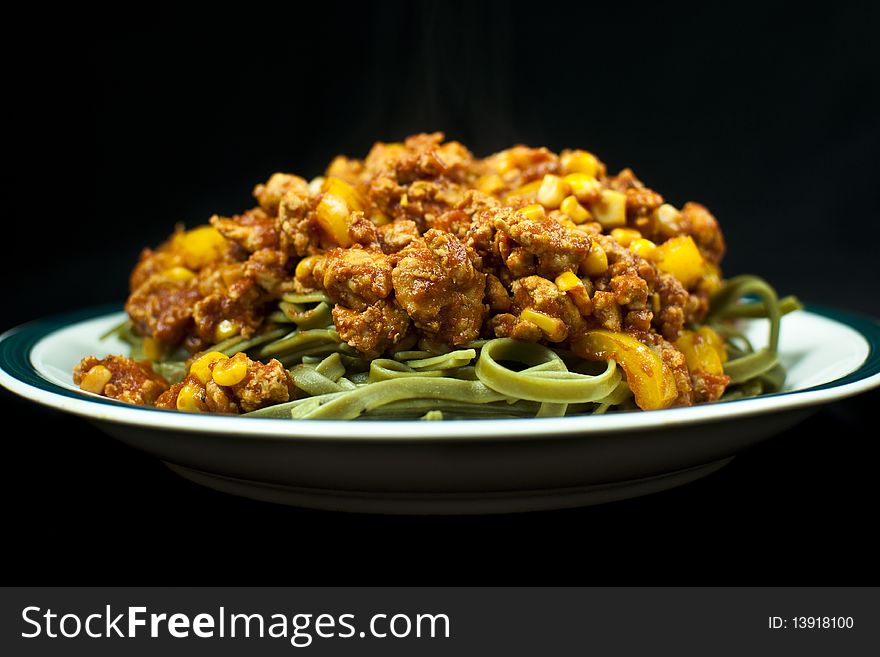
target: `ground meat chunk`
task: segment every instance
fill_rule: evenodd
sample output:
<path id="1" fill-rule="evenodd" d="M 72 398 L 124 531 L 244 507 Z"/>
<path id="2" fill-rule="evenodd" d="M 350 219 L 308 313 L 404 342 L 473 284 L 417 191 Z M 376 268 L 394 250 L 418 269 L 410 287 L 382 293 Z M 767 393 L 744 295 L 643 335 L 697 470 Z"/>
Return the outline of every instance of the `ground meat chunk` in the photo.
<path id="1" fill-rule="evenodd" d="M 138 262 L 131 273 L 129 281 L 130 291 L 133 291 L 145 283 L 152 275 L 163 272 L 176 267 L 184 267 L 183 256 L 166 248 L 159 247 L 156 251 L 148 248 L 142 250 Z"/>
<path id="2" fill-rule="evenodd" d="M 575 305 L 565 292 L 560 291 L 554 282 L 539 276 L 531 276 L 513 281 L 512 287 L 514 312 L 518 315 L 524 310 L 531 309 L 553 318 L 561 320 L 562 324 L 558 332 L 549 333 L 545 332 L 547 339 L 553 342 L 562 342 L 570 336 L 582 332 L 585 325 L 580 313 Z"/>
<path id="3" fill-rule="evenodd" d="M 254 282 L 271 297 L 277 297 L 293 289 L 288 268 L 289 257 L 283 252 L 273 249 L 263 249 L 254 252 L 244 264 L 243 275 Z"/>
<path id="4" fill-rule="evenodd" d="M 404 248 L 420 236 L 417 224 L 411 220 L 397 220 L 378 228 L 378 238 L 383 252 L 387 254 L 396 253 Z"/>
<path id="5" fill-rule="evenodd" d="M 505 287 L 497 277 L 492 274 L 488 274 L 486 281 L 486 300 L 492 312 L 508 312 L 511 306 L 511 300 Z"/>
<path id="6" fill-rule="evenodd" d="M 351 214 L 349 222 L 348 233 L 352 243 L 357 244 L 366 249 L 379 250 L 381 249 L 379 234 L 376 226 L 368 219 L 364 216 L 363 212 L 357 211 Z"/>
<path id="7" fill-rule="evenodd" d="M 490 323 L 490 327 L 496 337 L 507 337 L 528 342 L 538 342 L 544 338 L 544 334 L 538 326 L 529 321 L 520 318 L 509 313 L 502 313 L 491 318 Z"/>
<path id="8" fill-rule="evenodd" d="M 544 147 L 533 148 L 522 145 L 518 145 L 488 157 L 484 161 L 485 173 L 497 174 L 502 179 L 505 191 L 514 190 L 531 181 L 541 179 L 544 175 L 559 173 L 561 169 L 559 157 Z"/>
<path id="9" fill-rule="evenodd" d="M 429 228 L 435 228 L 453 233 L 460 239 L 465 240 L 475 216 L 484 211 L 498 208 L 500 204 L 499 200 L 477 190 L 467 190 L 459 201 L 454 207 L 435 218 L 426 222 Z M 494 235 L 494 225 L 492 231 Z"/>
<path id="10" fill-rule="evenodd" d="M 501 212 L 494 208 L 480 211 L 474 215 L 463 242 L 470 248 L 485 262 L 491 262 L 500 261 L 500 253 L 496 236 L 495 219 Z"/>
<path id="11" fill-rule="evenodd" d="M 660 310 L 655 314 L 654 324 L 666 340 L 674 341 L 682 329 L 686 319 L 685 306 L 688 302 L 689 295 L 677 278 L 670 274 L 660 273 L 658 277 L 657 288 Z"/>
<path id="12" fill-rule="evenodd" d="M 262 209 L 271 216 L 277 216 L 281 199 L 291 191 L 308 194 L 308 183 L 302 178 L 295 175 L 283 173 L 274 173 L 266 183 L 257 185 L 253 190 L 253 194 Z"/>
<path id="13" fill-rule="evenodd" d="M 722 374 L 713 374 L 699 370 L 691 373 L 691 378 L 693 389 L 693 396 L 694 403 L 700 403 L 716 401 L 722 396 L 730 382 L 730 377 Z"/>
<path id="14" fill-rule="evenodd" d="M 217 334 L 218 328 L 223 321 L 232 323 L 235 333 L 248 337 L 252 336 L 263 320 L 263 306 L 240 299 L 235 299 L 219 293 L 212 293 L 199 300 L 193 307 L 192 314 L 194 325 L 194 337 L 198 337 L 201 341 L 191 343 L 198 348 L 219 342 L 221 338 Z"/>
<path id="15" fill-rule="evenodd" d="M 552 278 L 565 271 L 576 272 L 580 263 L 586 258 L 590 251 L 592 240 L 588 235 L 580 231 L 568 229 L 549 217 L 531 218 L 505 207 L 503 212 L 496 214 L 494 224 L 497 231 L 507 236 L 514 242 L 519 245 L 529 254 L 535 256 L 537 263 L 537 273 L 542 276 Z M 511 253 L 516 254 L 515 250 L 511 248 Z"/>
<path id="16" fill-rule="evenodd" d="M 393 301 L 380 300 L 362 310 L 354 310 L 337 305 L 333 311 L 334 324 L 342 340 L 368 357 L 374 358 L 402 340 L 406 335 L 410 322 L 409 315 Z"/>
<path id="17" fill-rule="evenodd" d="M 360 311 L 387 297 L 392 292 L 392 266 L 388 257 L 380 251 L 355 247 L 347 249 L 338 248 L 327 252 L 326 256 L 316 264 L 313 270 L 313 277 L 325 290 L 333 302 L 344 307 Z"/>
<path id="18" fill-rule="evenodd" d="M 226 238 L 238 244 L 251 253 L 263 249 L 277 249 L 279 245 L 279 239 L 278 220 L 261 208 L 255 208 L 242 214 L 227 218 L 216 215 L 211 218 L 210 223 Z"/>
<path id="19" fill-rule="evenodd" d="M 621 330 L 622 320 L 622 314 L 613 294 L 609 292 L 597 291 L 592 297 L 593 311 L 592 316 L 601 328 L 616 332 Z"/>
<path id="20" fill-rule="evenodd" d="M 692 383 L 690 374 L 688 370 L 685 356 L 669 342 L 656 336 L 652 336 L 654 343 L 653 347 L 660 355 L 664 363 L 670 370 L 674 378 L 678 393 L 676 400 L 671 405 L 676 406 L 691 406 L 694 402 Z"/>
<path id="21" fill-rule="evenodd" d="M 452 345 L 460 345 L 479 336 L 487 309 L 483 302 L 487 277 L 475 268 L 472 260 L 477 256 L 452 234 L 431 228 L 422 239 L 416 240 L 395 256 L 397 263 L 391 276 L 397 301 L 411 317 L 415 325 L 433 339 Z"/>
<path id="22" fill-rule="evenodd" d="M 124 307 L 139 334 L 153 337 L 166 344 L 175 344 L 181 341 L 192 325 L 193 307 L 201 297 L 196 278 L 178 280 L 164 273 L 158 273 L 151 276 L 130 295 Z"/>
<path id="23" fill-rule="evenodd" d="M 249 412 L 271 405 L 288 401 L 292 398 L 294 386 L 289 374 L 282 364 L 277 359 L 272 359 L 265 364 L 248 359 L 248 370 L 244 380 L 230 388 L 233 397 L 243 412 Z"/>
<path id="24" fill-rule="evenodd" d="M 108 356 L 103 359 L 99 359 L 93 356 L 87 356 L 73 369 L 73 382 L 85 390 L 127 403 L 141 405 L 152 405 L 155 401 L 169 386 L 168 382 L 154 371 L 149 361 L 136 361 L 131 358 L 119 356 Z"/>
<path id="25" fill-rule="evenodd" d="M 723 236 L 716 218 L 703 206 L 697 203 L 689 202 L 682 207 L 681 216 L 683 229 L 686 233 L 691 235 L 703 254 L 714 263 L 720 262 L 726 250 Z"/>
<path id="26" fill-rule="evenodd" d="M 398 180 L 407 183 L 417 179 L 442 177 L 457 181 L 466 178 L 474 156 L 459 142 L 443 142 L 444 136 L 442 132 L 416 134 L 408 137 L 402 145 L 377 144 L 367 158 L 367 167 L 376 170 L 393 170 Z"/>
<path id="27" fill-rule="evenodd" d="M 320 251 L 321 232 L 313 215 L 313 203 L 308 191 L 294 189 L 284 195 L 280 202 L 278 210 L 279 244 L 281 250 L 292 256 L 303 256 L 315 254 Z"/>
<path id="28" fill-rule="evenodd" d="M 625 193 L 626 199 L 627 214 L 631 217 L 647 215 L 653 210 L 663 204 L 664 200 L 660 194 L 644 186 L 631 169 L 625 168 L 616 176 L 605 178 L 608 188 Z"/>

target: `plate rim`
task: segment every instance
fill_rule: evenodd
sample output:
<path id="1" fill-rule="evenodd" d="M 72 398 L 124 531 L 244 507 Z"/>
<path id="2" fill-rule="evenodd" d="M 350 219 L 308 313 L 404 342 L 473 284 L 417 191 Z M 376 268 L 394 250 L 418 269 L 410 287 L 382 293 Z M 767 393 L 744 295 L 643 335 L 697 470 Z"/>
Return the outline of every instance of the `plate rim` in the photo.
<path id="1" fill-rule="evenodd" d="M 375 420 L 357 424 L 357 435 L 352 435 L 352 422 L 343 420 L 290 420 L 187 414 L 167 410 L 138 407 L 94 395 L 72 391 L 45 379 L 34 367 L 30 359 L 32 348 L 50 333 L 76 323 L 121 311 L 120 304 L 107 304 L 55 315 L 16 326 L 0 335 L 0 384 L 12 392 L 33 402 L 88 419 L 148 429 L 192 433 L 209 433 L 258 440 L 412 442 L 505 441 L 574 436 L 585 437 L 716 422 L 801 409 L 850 397 L 880 386 L 880 320 L 861 314 L 815 304 L 806 304 L 804 311 L 844 325 L 860 334 L 868 346 L 868 354 L 860 366 L 835 380 L 801 390 L 769 394 L 754 398 L 680 408 L 596 416 L 478 420 L 457 420 L 453 423 L 438 423 L 415 420 Z M 488 427 L 503 427 L 487 433 Z"/>

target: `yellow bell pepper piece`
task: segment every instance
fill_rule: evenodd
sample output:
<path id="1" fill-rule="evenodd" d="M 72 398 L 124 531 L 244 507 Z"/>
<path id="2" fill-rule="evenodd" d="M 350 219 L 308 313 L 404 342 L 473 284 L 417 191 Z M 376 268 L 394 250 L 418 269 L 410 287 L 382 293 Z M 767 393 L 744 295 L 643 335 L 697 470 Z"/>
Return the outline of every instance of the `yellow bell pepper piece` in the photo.
<path id="1" fill-rule="evenodd" d="M 723 342 L 719 345 L 720 339 L 710 327 L 702 327 L 699 332 L 689 331 L 682 331 L 674 344 L 677 349 L 682 352 L 687 362 L 688 369 L 692 372 L 700 371 L 716 375 L 724 375 L 722 356 L 724 352 Z"/>
<path id="2" fill-rule="evenodd" d="M 653 257 L 657 260 L 657 266 L 660 270 L 673 275 L 686 287 L 690 287 L 698 281 L 707 270 L 705 260 L 691 237 L 684 235 L 672 238 L 657 247 Z"/>
<path id="3" fill-rule="evenodd" d="M 347 247 L 353 244 L 348 232 L 349 226 L 350 209 L 342 198 L 331 194 L 325 194 L 317 206 L 316 211 L 317 220 L 327 237 L 340 246 Z"/>
<path id="4" fill-rule="evenodd" d="M 350 210 L 363 211 L 366 206 L 361 196 L 353 186 L 340 178 L 332 176 L 328 176 L 323 182 L 321 188 L 324 193 L 341 198 L 349 208 Z"/>
<path id="5" fill-rule="evenodd" d="M 722 362 L 726 362 L 728 357 L 725 342 L 719 334 L 709 326 L 702 326 L 697 332 L 700 337 L 712 346 L 719 355 Z"/>
<path id="6" fill-rule="evenodd" d="M 644 411 L 669 407 L 679 395 L 673 375 L 660 356 L 647 346 L 627 334 L 598 329 L 588 331 L 572 343 L 572 352 L 585 359 L 606 361 L 613 359 L 624 370 L 627 382 L 634 395 L 636 404 Z"/>
<path id="7" fill-rule="evenodd" d="M 197 270 L 220 258 L 225 252 L 228 247 L 228 242 L 218 230 L 209 225 L 204 225 L 177 235 L 174 240 L 175 246 L 180 250 L 185 266 L 191 270 Z"/>

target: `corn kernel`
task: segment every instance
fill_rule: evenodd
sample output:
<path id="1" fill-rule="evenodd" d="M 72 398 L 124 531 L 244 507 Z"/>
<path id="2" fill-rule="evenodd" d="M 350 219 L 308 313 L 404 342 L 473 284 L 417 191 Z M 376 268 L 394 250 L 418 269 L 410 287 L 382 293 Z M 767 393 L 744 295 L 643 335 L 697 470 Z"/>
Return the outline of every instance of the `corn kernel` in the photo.
<path id="1" fill-rule="evenodd" d="M 143 350 L 145 357 L 151 361 L 158 361 L 162 359 L 163 351 L 161 343 L 153 337 L 147 336 L 143 341 Z"/>
<path id="2" fill-rule="evenodd" d="M 597 179 L 585 173 L 572 173 L 565 176 L 563 180 L 569 187 L 572 193 L 578 201 L 583 202 L 593 201 L 599 197 L 601 186 Z"/>
<path id="3" fill-rule="evenodd" d="M 630 245 L 634 240 L 641 239 L 641 233 L 635 229 L 621 228 L 615 228 L 610 232 L 611 237 L 622 246 L 626 247 Z"/>
<path id="4" fill-rule="evenodd" d="M 535 180 L 520 187 L 506 194 L 504 199 L 508 199 L 517 196 L 532 198 L 535 197 L 542 184 L 543 180 Z"/>
<path id="5" fill-rule="evenodd" d="M 80 384 L 80 389 L 97 394 L 102 394 L 106 385 L 112 378 L 112 372 L 106 367 L 102 365 L 94 365 L 83 377 Z"/>
<path id="6" fill-rule="evenodd" d="M 546 214 L 544 207 L 539 204 L 533 204 L 517 210 L 518 212 L 524 215 L 531 220 L 537 220 L 545 218 Z"/>
<path id="7" fill-rule="evenodd" d="M 195 228 L 183 234 L 179 242 L 182 248 L 182 255 L 187 268 L 197 270 L 220 258 L 226 251 L 228 243 L 221 233 L 212 226 L 207 225 Z"/>
<path id="8" fill-rule="evenodd" d="M 313 255 L 302 258 L 297 264 L 295 270 L 295 276 L 297 280 L 304 281 L 309 278 L 315 265 L 324 256 L 318 255 Z"/>
<path id="9" fill-rule="evenodd" d="M 560 319 L 535 310 L 531 308 L 526 308 L 520 313 L 520 318 L 537 325 L 551 342 L 559 342 L 565 339 L 567 335 L 567 328 L 564 322 Z"/>
<path id="10" fill-rule="evenodd" d="M 591 216 L 588 210 L 582 206 L 574 195 L 568 195 L 563 201 L 560 206 L 560 210 L 570 217 L 573 222 L 577 224 L 582 224 L 589 220 Z"/>
<path id="11" fill-rule="evenodd" d="M 325 194 L 316 207 L 317 221 L 328 237 L 341 247 L 348 247 L 352 243 L 348 233 L 349 225 L 350 210 L 342 198 L 331 194 Z"/>
<path id="12" fill-rule="evenodd" d="M 501 191 L 504 187 L 504 183 L 501 177 L 496 174 L 487 174 L 477 179 L 476 186 L 478 190 L 485 194 L 494 195 Z"/>
<path id="13" fill-rule="evenodd" d="M 195 277 L 195 273 L 187 268 L 178 266 L 167 269 L 162 272 L 162 277 L 168 280 L 177 282 L 191 279 Z"/>
<path id="14" fill-rule="evenodd" d="M 650 240 L 642 238 L 638 238 L 629 243 L 629 247 L 631 251 L 644 258 L 650 260 L 656 254 L 657 246 L 655 243 Z"/>
<path id="15" fill-rule="evenodd" d="M 593 242 L 591 249 L 588 255 L 580 264 L 580 272 L 589 276 L 596 276 L 605 272 L 608 267 L 607 255 L 602 247 L 597 243 Z"/>
<path id="16" fill-rule="evenodd" d="M 365 206 L 363 199 L 357 190 L 351 185 L 340 178 L 332 176 L 328 176 L 323 182 L 321 188 L 324 193 L 340 198 L 348 206 L 349 210 L 363 211 Z"/>
<path id="17" fill-rule="evenodd" d="M 657 266 L 660 270 L 673 275 L 687 288 L 697 282 L 707 270 L 706 263 L 702 255 L 693 240 L 690 236 L 679 236 L 670 239 L 657 247 L 656 254 Z"/>
<path id="18" fill-rule="evenodd" d="M 190 368 L 190 374 L 194 375 L 204 384 L 211 380 L 211 370 L 210 365 L 219 361 L 227 360 L 228 356 L 220 352 L 214 351 L 205 354 L 196 359 L 192 364 Z"/>
<path id="19" fill-rule="evenodd" d="M 554 209 L 559 207 L 569 191 L 567 184 L 559 177 L 548 173 L 544 177 L 537 193 L 537 201 L 548 208 Z"/>
<path id="20" fill-rule="evenodd" d="M 592 302 L 588 292 L 582 281 L 573 272 L 564 272 L 555 278 L 555 283 L 560 290 L 566 293 L 578 309 L 578 310 L 584 316 L 592 314 Z"/>
<path id="21" fill-rule="evenodd" d="M 241 382 L 247 376 L 248 362 L 248 357 L 243 353 L 239 352 L 232 358 L 216 363 L 212 371 L 213 380 L 219 385 L 226 386 L 232 386 Z"/>
<path id="22" fill-rule="evenodd" d="M 571 230 L 577 230 L 577 225 L 572 222 L 566 215 L 561 217 L 556 217 L 556 221 L 561 225 Z"/>
<path id="23" fill-rule="evenodd" d="M 233 320 L 225 319 L 219 323 L 215 329 L 214 336 L 215 340 L 218 342 L 228 339 L 239 334 L 241 327 L 239 322 Z"/>
<path id="24" fill-rule="evenodd" d="M 576 287 L 582 287 L 582 282 L 575 274 L 569 271 L 566 271 L 556 277 L 555 282 L 556 286 L 562 291 L 566 292 Z"/>
<path id="25" fill-rule="evenodd" d="M 617 227 L 626 225 L 626 197 L 623 193 L 611 190 L 602 190 L 600 194 L 600 200 L 592 204 L 590 209 L 593 216 L 603 227 L 606 230 Z"/>
<path id="26" fill-rule="evenodd" d="M 202 398 L 203 390 L 199 387 L 191 384 L 185 384 L 180 390 L 176 402 L 176 409 L 188 412 L 201 412 L 206 409 Z"/>
<path id="27" fill-rule="evenodd" d="M 599 171 L 599 163 L 597 158 L 592 154 L 583 150 L 575 150 L 563 153 L 560 159 L 563 169 L 566 174 L 575 173 L 584 173 L 595 178 Z"/>

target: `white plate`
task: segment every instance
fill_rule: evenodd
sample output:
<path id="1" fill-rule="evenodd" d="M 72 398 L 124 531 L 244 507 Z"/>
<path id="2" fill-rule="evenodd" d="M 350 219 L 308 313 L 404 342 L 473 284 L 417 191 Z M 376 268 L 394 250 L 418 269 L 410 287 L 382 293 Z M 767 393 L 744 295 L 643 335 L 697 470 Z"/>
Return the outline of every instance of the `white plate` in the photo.
<path id="1" fill-rule="evenodd" d="M 188 414 L 135 407 L 81 392 L 71 381 L 72 367 L 85 355 L 125 354 L 127 345 L 112 339 L 101 342 L 97 337 L 122 320 L 125 314 L 98 308 L 28 324 L 0 336 L 0 384 L 36 402 L 87 418 L 109 434 L 157 456 L 185 477 L 214 488 L 259 499 L 321 508 L 392 513 L 483 513 L 568 507 L 620 499 L 668 488 L 701 477 L 726 463 L 740 450 L 789 427 L 824 404 L 880 386 L 880 326 L 873 320 L 823 308 L 794 312 L 783 319 L 779 354 L 788 374 L 783 392 L 752 399 L 656 411 L 557 418 L 431 422 L 411 421 L 296 421 Z M 745 331 L 756 345 L 765 343 L 766 321 L 748 321 Z"/>

